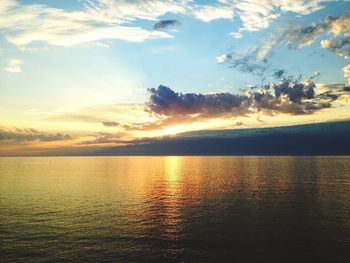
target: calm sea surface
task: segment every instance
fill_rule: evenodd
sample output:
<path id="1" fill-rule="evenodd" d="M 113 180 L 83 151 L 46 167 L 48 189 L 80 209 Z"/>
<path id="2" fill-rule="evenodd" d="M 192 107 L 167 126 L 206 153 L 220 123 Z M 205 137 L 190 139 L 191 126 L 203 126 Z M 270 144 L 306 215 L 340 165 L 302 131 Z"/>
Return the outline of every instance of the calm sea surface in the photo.
<path id="1" fill-rule="evenodd" d="M 211 262 L 350 262 L 350 157 L 74 157 L 60 158 L 0 158 L 0 262 Z"/>

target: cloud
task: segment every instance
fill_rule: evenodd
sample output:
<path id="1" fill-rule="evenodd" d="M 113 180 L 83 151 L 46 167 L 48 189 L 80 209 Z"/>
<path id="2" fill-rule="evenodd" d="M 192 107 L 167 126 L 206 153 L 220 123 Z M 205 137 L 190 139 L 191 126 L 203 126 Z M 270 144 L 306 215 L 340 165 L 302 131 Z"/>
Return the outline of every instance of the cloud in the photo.
<path id="1" fill-rule="evenodd" d="M 111 45 L 105 43 L 97 42 L 96 45 L 97 46 L 104 49 L 108 49 L 111 48 Z"/>
<path id="2" fill-rule="evenodd" d="M 278 39 L 276 43 L 281 42 L 288 46 L 292 48 L 298 48 L 306 46 L 311 44 L 320 36 L 324 33 L 332 34 L 335 38 L 321 40 L 321 47 L 329 50 L 340 56 L 345 58 L 349 58 L 350 54 L 350 12 L 343 15 L 335 17 L 331 16 L 326 17 L 325 19 L 318 23 L 314 23 L 308 26 L 304 27 L 296 27 L 290 30 L 285 31 Z M 349 80 L 348 67 L 346 66 L 343 69 L 344 75 L 349 85 Z"/>
<path id="3" fill-rule="evenodd" d="M 120 135 L 116 134 L 111 134 L 109 135 L 103 135 L 100 137 L 96 137 L 96 139 L 88 140 L 79 143 L 79 145 L 106 145 L 115 144 L 120 146 L 123 145 L 141 145 L 158 141 L 160 139 L 156 137 L 151 138 L 147 137 L 134 139 L 128 140 L 122 139 L 118 139 Z M 167 138 L 166 136 L 162 138 Z"/>
<path id="4" fill-rule="evenodd" d="M 221 55 L 216 57 L 217 64 L 218 63 L 223 63 L 232 58 L 232 55 L 228 53 L 224 54 Z"/>
<path id="5" fill-rule="evenodd" d="M 5 69 L 5 71 L 12 73 L 18 73 L 22 72 L 22 68 L 21 67 L 23 63 L 21 60 L 17 59 L 11 59 L 8 64 L 4 69 Z"/>
<path id="6" fill-rule="evenodd" d="M 313 43 L 321 34 L 326 33 L 330 33 L 336 36 L 343 34 L 347 37 L 349 37 L 350 31 L 350 26 L 349 28 L 350 20 L 350 12 L 343 15 L 335 17 L 331 16 L 326 17 L 326 18 L 318 23 L 313 23 L 306 27 L 300 26 L 296 26 L 286 31 L 282 34 L 281 39 L 284 43 L 291 47 L 301 47 L 309 45 Z"/>
<path id="7" fill-rule="evenodd" d="M 182 116 L 198 114 L 202 116 L 219 115 L 229 113 L 234 114 L 240 112 L 240 108 L 245 109 L 244 104 L 249 98 L 245 95 L 226 93 L 218 93 L 203 95 L 204 94 L 188 93 L 184 94 L 175 92 L 168 87 L 160 85 L 157 89 L 148 89 L 151 94 L 147 103 L 146 104 L 146 109 L 150 112 L 160 115 L 171 116 Z"/>
<path id="8" fill-rule="evenodd" d="M 285 73 L 286 71 L 281 69 L 280 70 L 276 70 L 273 74 L 273 77 L 277 78 L 281 78 Z"/>
<path id="9" fill-rule="evenodd" d="M 105 18 L 112 19 L 122 22 L 128 22 L 133 21 L 138 19 L 149 20 L 155 21 L 159 17 L 167 13 L 186 13 L 188 0 L 147 0 L 149 1 L 139 0 L 130 1 L 122 0 L 102 0 L 96 1 L 90 1 L 90 7 L 94 10 L 96 14 L 105 13 Z"/>
<path id="10" fill-rule="evenodd" d="M 262 46 L 258 48 L 254 48 L 245 54 L 238 54 L 232 51 L 218 57 L 216 62 L 227 62 L 229 66 L 243 72 L 250 73 L 257 75 L 264 76 L 268 73 L 271 76 L 275 78 L 279 78 L 286 74 L 285 69 L 271 69 L 271 66 L 267 64 L 267 57 L 273 47 L 277 45 L 284 45 L 292 49 L 301 48 L 310 45 L 316 41 L 321 35 L 325 34 L 332 35 L 334 38 L 321 39 L 321 47 L 325 48 L 345 58 L 349 58 L 350 54 L 350 12 L 340 16 L 328 16 L 324 19 L 316 23 L 312 23 L 306 26 L 296 25 L 288 25 L 278 33 L 265 40 Z M 318 76 L 313 76 L 312 79 Z"/>
<path id="11" fill-rule="evenodd" d="M 114 127 L 119 126 L 119 123 L 114 121 L 103 121 L 102 124 L 106 127 Z"/>
<path id="12" fill-rule="evenodd" d="M 286 113 L 284 114 L 298 115 L 311 114 L 322 109 L 331 107 L 331 102 L 338 98 L 336 95 L 332 96 L 326 92 L 315 96 L 315 85 L 312 80 L 308 80 L 302 83 L 289 80 L 284 80 L 276 84 L 272 83 L 263 89 L 255 92 L 251 92 L 251 109 L 255 112 L 263 112 L 269 114 Z"/>
<path id="13" fill-rule="evenodd" d="M 241 19 L 243 25 L 234 36 L 239 37 L 244 30 L 256 31 L 266 27 L 283 13 L 290 12 L 305 15 L 322 8 L 321 4 L 325 0 L 315 0 L 311 1 L 301 0 L 287 0 L 283 1 L 267 0 L 248 0 L 244 1 L 232 0 L 220 0 L 216 6 L 206 5 L 200 5 L 188 0 L 137 0 L 133 1 L 117 0 L 92 0 L 80 1 L 80 8 L 71 10 L 53 7 L 42 4 L 25 3 L 14 0 L 2 0 L 0 6 L 0 29 L 7 41 L 22 49 L 32 42 L 43 41 L 52 45 L 63 46 L 70 46 L 88 42 L 106 39 L 118 39 L 127 41 L 138 42 L 156 38 L 171 38 L 171 34 L 154 30 L 149 30 L 132 25 L 133 22 L 141 20 L 156 21 L 162 16 L 169 13 L 189 15 L 206 22 L 218 19 L 233 19 L 234 15 Z M 175 24 L 164 22 L 157 22 L 154 29 L 164 29 L 164 26 L 169 26 Z"/>
<path id="14" fill-rule="evenodd" d="M 174 137 L 170 137 L 149 139 L 146 138 L 127 145 L 99 149 L 93 152 L 94 155 L 177 155 L 273 155 L 277 154 L 284 155 L 345 155 L 349 153 L 350 144 L 348 138 L 350 127 L 349 122 L 341 122 L 337 122 L 317 123 L 311 124 L 269 128 L 255 129 L 213 130 L 205 130 L 181 133 Z"/>
<path id="15" fill-rule="evenodd" d="M 301 48 L 310 45 L 323 34 L 327 33 L 339 38 L 340 39 L 325 39 L 321 41 L 321 46 L 337 53 L 338 55 L 345 56 L 349 53 L 350 23 L 350 12 L 337 17 L 329 16 L 322 20 L 316 23 L 312 23 L 308 26 L 294 25 L 286 24 L 286 29 L 282 29 L 282 32 L 275 35 L 266 40 L 264 44 L 260 49 L 260 58 L 264 58 L 274 46 L 281 44 L 291 48 Z"/>
<path id="16" fill-rule="evenodd" d="M 128 131 L 150 131 L 163 129 L 169 126 L 173 126 L 179 124 L 179 123 L 184 124 L 189 124 L 200 120 L 199 116 L 193 117 L 188 115 L 186 116 L 177 115 L 172 117 L 161 118 L 155 121 L 142 122 L 127 124 L 128 125 L 123 125 L 123 128 Z M 159 114 L 158 117 L 162 117 Z"/>
<path id="17" fill-rule="evenodd" d="M 345 58 L 349 58 L 350 56 L 350 36 L 348 37 L 344 37 L 344 38 L 340 40 L 332 39 L 326 39 L 321 41 L 321 44 L 322 48 L 325 48 L 335 53 L 340 56 L 344 57 Z M 349 27 L 350 25 L 350 19 L 349 21 Z"/>
<path id="18" fill-rule="evenodd" d="M 254 91 L 250 90 L 244 93 L 230 93 L 226 92 L 206 94 L 188 93 L 185 94 L 174 91 L 168 87 L 161 85 L 157 88 L 148 89 L 151 94 L 145 105 L 146 110 L 157 117 L 159 120 L 152 122 L 136 123 L 122 126 L 127 130 L 155 130 L 178 124 L 190 123 L 207 120 L 211 118 L 231 118 L 237 116 L 247 116 L 248 114 L 262 112 L 266 114 L 272 115 L 281 113 L 295 115 L 301 115 L 310 114 L 323 109 L 332 107 L 332 102 L 338 99 L 343 93 L 343 88 L 327 89 L 317 95 L 315 91 L 316 87 L 314 82 L 310 79 L 303 82 L 294 81 L 290 79 L 285 79 L 277 83 L 272 83 Z"/>
<path id="19" fill-rule="evenodd" d="M 233 19 L 234 13 L 233 15 L 233 10 L 231 7 L 225 6 L 209 6 L 206 5 L 202 6 L 198 6 L 194 8 L 192 13 L 194 17 L 200 19 L 205 22 L 208 22 L 219 19 Z"/>
<path id="20" fill-rule="evenodd" d="M 271 84 L 273 89 L 274 89 L 276 98 L 279 98 L 280 96 L 287 95 L 291 102 L 300 102 L 300 100 L 304 98 L 309 99 L 313 99 L 315 95 L 314 89 L 315 87 L 314 81 L 310 81 L 312 80 L 302 83 L 293 82 L 287 81 L 283 81 L 276 85 Z"/>
<path id="21" fill-rule="evenodd" d="M 306 15 L 321 9 L 324 7 L 320 4 L 325 0 L 315 0 L 311 1 L 305 0 L 286 0 L 282 1 L 268 0 L 247 0 L 243 1 L 233 0 L 222 0 L 221 2 L 233 8 L 235 14 L 239 17 L 242 22 L 242 27 L 239 32 L 246 31 L 256 31 L 267 28 L 271 22 L 275 20 L 283 14 L 288 12 L 292 12 L 297 14 Z"/>
<path id="22" fill-rule="evenodd" d="M 317 71 L 315 72 L 314 73 L 310 78 L 310 79 L 314 79 L 320 76 L 321 74 L 321 73 Z"/>
<path id="23" fill-rule="evenodd" d="M 231 32 L 230 35 L 234 37 L 235 39 L 239 39 L 243 37 L 243 33 L 242 35 L 243 30 L 241 27 L 239 30 L 235 32 Z"/>
<path id="24" fill-rule="evenodd" d="M 36 4 L 21 4 L 20 2 L 12 0 L 3 0 L 0 7 L 0 27 L 7 41 L 19 47 L 23 47 L 35 41 L 43 41 L 52 45 L 63 46 L 70 46 L 82 43 L 106 39 L 118 39 L 135 42 L 140 42 L 148 39 L 159 38 L 167 38 L 171 37 L 168 33 L 162 32 L 125 25 L 137 19 L 146 19 L 153 20 L 169 11 L 178 12 L 182 10 L 182 4 L 177 4 L 172 1 L 165 2 L 153 0 L 145 2 L 143 1 L 135 1 L 131 2 L 119 0 L 117 1 L 104 0 L 98 1 L 90 1 L 84 9 L 73 11 Z"/>
<path id="25" fill-rule="evenodd" d="M 59 113 L 55 115 L 50 116 L 45 118 L 44 120 L 51 121 L 73 122 L 90 122 L 95 123 L 93 122 L 100 123 L 104 121 L 102 118 L 91 115 L 78 112 L 78 113 L 73 112 L 69 112 L 67 113 Z"/>
<path id="26" fill-rule="evenodd" d="M 160 30 L 169 28 L 181 25 L 181 23 L 179 21 L 175 20 L 162 20 L 158 21 L 158 22 L 154 24 L 153 29 L 156 30 Z"/>
<path id="27" fill-rule="evenodd" d="M 257 59 L 257 50 L 258 49 L 254 48 L 253 49 L 249 51 L 246 53 L 238 53 L 234 51 L 230 51 L 217 57 L 216 59 L 217 63 L 225 63 L 231 68 L 235 69 L 244 73 L 248 73 L 260 76 L 263 76 L 268 69 L 269 69 L 270 65 L 267 64 L 267 60 L 265 59 L 261 61 Z M 275 71 L 277 70 L 273 70 L 273 74 Z"/>
<path id="28" fill-rule="evenodd" d="M 23 128 L 10 128 L 0 127 L 0 141 L 14 141 L 21 142 L 40 141 L 44 142 L 57 141 L 68 140 L 72 139 L 70 135 L 58 133 L 54 134 L 50 133 L 42 132 L 35 129 L 29 128 L 21 129 Z"/>
<path id="29" fill-rule="evenodd" d="M 302 15 L 306 15 L 321 9 L 323 8 L 322 2 L 330 2 L 333 0 L 315 0 L 311 1 L 307 0 L 286 0 L 282 1 L 270 0 L 219 0 L 220 4 L 215 6 L 201 5 L 193 5 L 190 9 L 193 16 L 206 22 L 209 22 L 216 19 L 232 19 L 237 16 L 242 22 L 242 27 L 236 32 L 231 33 L 235 38 L 240 38 L 243 31 L 256 31 L 267 28 L 271 23 L 282 15 L 282 14 L 290 12 Z"/>
<path id="30" fill-rule="evenodd" d="M 344 76 L 347 80 L 347 85 L 350 86 L 350 64 L 347 64 L 343 69 Z"/>
<path id="31" fill-rule="evenodd" d="M 276 44 L 276 39 L 272 38 L 273 39 L 269 39 L 263 43 L 263 44 L 256 52 L 256 58 L 260 61 L 261 61 L 265 60 L 270 51 Z"/>
<path id="32" fill-rule="evenodd" d="M 117 144 L 125 144 L 130 142 L 130 140 L 121 139 L 123 138 L 123 137 L 127 135 L 127 134 L 123 132 L 113 133 L 98 132 L 93 134 L 90 136 L 94 138 L 93 139 L 87 140 L 80 143 L 81 145 L 85 145 L 104 144 L 112 144 L 110 143 Z"/>

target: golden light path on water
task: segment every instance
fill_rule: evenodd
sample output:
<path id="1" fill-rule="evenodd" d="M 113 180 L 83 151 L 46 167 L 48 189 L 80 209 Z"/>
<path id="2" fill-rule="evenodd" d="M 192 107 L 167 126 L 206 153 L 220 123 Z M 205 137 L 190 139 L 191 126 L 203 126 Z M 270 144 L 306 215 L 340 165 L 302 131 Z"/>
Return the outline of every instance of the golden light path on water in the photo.
<path id="1" fill-rule="evenodd" d="M 16 258 L 24 261 L 28 259 L 96 261 L 143 262 L 177 262 L 182 261 L 207 262 L 228 257 L 246 261 L 264 260 L 270 262 L 294 262 L 307 259 L 316 263 L 326 259 L 335 259 L 339 262 L 346 262 L 350 252 L 350 159 L 346 157 L 200 157 L 166 156 L 162 157 L 122 157 L 0 158 L 0 234 L 2 238 L 1 259 L 5 262 Z M 283 256 L 293 251 L 288 260 Z"/>

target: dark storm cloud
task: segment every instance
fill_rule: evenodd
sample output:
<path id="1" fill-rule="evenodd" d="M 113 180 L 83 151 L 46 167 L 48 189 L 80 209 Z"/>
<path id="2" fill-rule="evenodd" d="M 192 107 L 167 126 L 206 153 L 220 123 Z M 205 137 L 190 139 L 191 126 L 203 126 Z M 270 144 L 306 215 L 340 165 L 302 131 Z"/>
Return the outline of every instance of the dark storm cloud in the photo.
<path id="1" fill-rule="evenodd" d="M 106 127 L 114 127 L 119 126 L 119 123 L 114 121 L 103 121 L 102 124 Z"/>
<path id="2" fill-rule="evenodd" d="M 153 29 L 155 30 L 159 30 L 181 25 L 181 23 L 179 21 L 175 20 L 161 20 L 154 24 Z"/>
<path id="3" fill-rule="evenodd" d="M 15 128 L 11 129 L 2 127 L 0 127 L 0 141 L 16 141 L 20 142 L 33 141 L 41 141 L 45 142 L 54 141 L 59 141 L 72 139 L 70 135 L 58 133 L 54 134 L 37 131 L 37 130 L 30 128 L 23 129 L 19 128 Z"/>

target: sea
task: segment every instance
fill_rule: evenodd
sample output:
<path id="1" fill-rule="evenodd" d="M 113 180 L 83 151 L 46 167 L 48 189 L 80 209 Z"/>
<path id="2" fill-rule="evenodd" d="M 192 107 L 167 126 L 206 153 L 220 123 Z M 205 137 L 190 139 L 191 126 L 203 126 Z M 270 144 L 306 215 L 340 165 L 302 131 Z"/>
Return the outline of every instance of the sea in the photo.
<path id="1" fill-rule="evenodd" d="M 350 157 L 299 157 L 225 156 L 134 156 L 130 157 L 18 157 L 0 158 L 0 262 L 244 262 L 350 262 Z"/>

